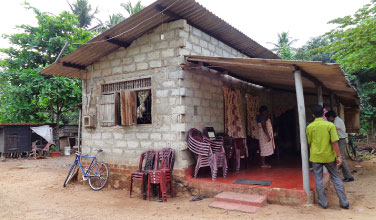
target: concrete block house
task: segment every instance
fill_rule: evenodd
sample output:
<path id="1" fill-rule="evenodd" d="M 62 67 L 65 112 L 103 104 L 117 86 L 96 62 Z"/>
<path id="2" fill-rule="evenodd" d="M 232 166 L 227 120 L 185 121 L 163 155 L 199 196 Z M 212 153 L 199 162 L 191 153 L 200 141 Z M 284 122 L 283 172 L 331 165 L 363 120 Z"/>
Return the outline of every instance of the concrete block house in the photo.
<path id="1" fill-rule="evenodd" d="M 305 114 L 305 107 L 319 103 L 342 112 L 343 118 L 347 115 L 348 126 L 355 131 L 359 129 L 358 122 L 359 103 L 355 90 L 350 87 L 339 65 L 329 65 L 319 62 L 285 61 L 204 8 L 193 0 L 158 0 L 141 11 L 91 40 L 56 63 L 41 71 L 42 74 L 82 78 L 82 108 L 84 124 L 82 132 L 82 152 L 90 154 L 99 148 L 104 149 L 100 159 L 110 164 L 111 172 L 111 185 L 117 188 L 128 187 L 130 172 L 136 169 L 141 152 L 150 149 L 158 149 L 170 146 L 176 150 L 174 177 L 183 179 L 190 173 L 185 172 L 195 163 L 187 147 L 187 133 L 190 128 L 201 129 L 206 126 L 214 127 L 216 132 L 226 133 L 226 109 L 233 105 L 238 105 L 239 122 L 242 132 L 241 136 L 258 136 L 255 132 L 255 122 L 258 106 L 267 105 L 276 119 L 285 113 L 284 126 L 294 131 L 294 135 L 286 134 L 286 144 L 300 150 L 299 115 L 306 114 L 303 120 L 310 120 L 309 113 Z M 304 102 L 298 109 L 294 73 L 302 75 L 300 84 L 304 90 Z M 228 102 L 229 93 L 239 93 L 238 103 Z"/>

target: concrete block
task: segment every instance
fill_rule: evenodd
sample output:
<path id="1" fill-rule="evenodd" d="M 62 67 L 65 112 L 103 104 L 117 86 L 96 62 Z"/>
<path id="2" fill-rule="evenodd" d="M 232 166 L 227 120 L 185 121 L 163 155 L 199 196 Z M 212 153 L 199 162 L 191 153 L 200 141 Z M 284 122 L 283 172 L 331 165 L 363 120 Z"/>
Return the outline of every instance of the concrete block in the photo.
<path id="1" fill-rule="evenodd" d="M 123 72 L 123 67 L 122 66 L 118 66 L 113 68 L 112 69 L 112 74 L 119 74 Z"/>
<path id="2" fill-rule="evenodd" d="M 150 68 L 155 68 L 163 66 L 162 65 L 161 61 L 159 60 L 152 60 L 154 61 L 150 61 L 149 64 Z"/>
<path id="3" fill-rule="evenodd" d="M 171 113 L 174 114 L 186 114 L 187 110 L 187 107 L 185 106 L 175 106 L 177 107 L 173 107 L 171 110 Z"/>
<path id="4" fill-rule="evenodd" d="M 177 20 L 173 22 L 168 23 L 168 28 L 169 30 L 178 29 L 178 28 L 181 29 L 188 28 L 188 25 L 186 20 L 184 19 L 179 19 L 181 20 Z"/>
<path id="5" fill-rule="evenodd" d="M 193 34 L 198 37 L 201 37 L 202 35 L 202 31 L 198 29 L 193 27 L 192 30 L 192 34 Z"/>
<path id="6" fill-rule="evenodd" d="M 119 139 L 123 139 L 124 135 L 121 133 L 113 133 L 114 139 L 119 140 Z"/>
<path id="7" fill-rule="evenodd" d="M 135 133 L 125 133 L 124 136 L 124 140 L 135 140 L 136 138 L 136 137 Z"/>
<path id="8" fill-rule="evenodd" d="M 100 67 L 101 69 L 108 68 L 111 66 L 111 65 L 110 61 L 105 61 L 100 63 Z"/>
<path id="9" fill-rule="evenodd" d="M 155 49 L 163 49 L 168 48 L 169 44 L 169 41 L 165 40 L 167 41 L 162 41 L 155 44 Z"/>
<path id="10" fill-rule="evenodd" d="M 122 58 L 126 56 L 127 52 L 126 50 L 123 50 L 116 52 L 116 57 L 118 58 Z"/>
<path id="11" fill-rule="evenodd" d="M 156 92 L 156 96 L 157 98 L 166 97 L 168 96 L 169 90 L 167 89 L 165 90 L 157 90 Z"/>
<path id="12" fill-rule="evenodd" d="M 120 155 L 123 153 L 123 149 L 115 148 L 113 148 L 112 151 L 112 153 Z"/>
<path id="13" fill-rule="evenodd" d="M 214 44 L 212 45 L 217 46 L 219 41 L 215 38 L 213 37 L 211 37 L 211 44 Z"/>
<path id="14" fill-rule="evenodd" d="M 111 61 L 111 65 L 112 67 L 119 66 L 121 63 L 121 59 L 116 59 Z"/>
<path id="15" fill-rule="evenodd" d="M 127 146 L 127 141 L 116 141 L 115 144 L 116 147 L 122 148 L 126 148 L 128 145 Z"/>
<path id="16" fill-rule="evenodd" d="M 164 49 L 166 50 L 162 50 L 162 57 L 166 58 L 167 57 L 173 57 L 175 55 L 174 50 L 175 49 Z"/>
<path id="17" fill-rule="evenodd" d="M 133 149 L 138 148 L 140 143 L 137 141 L 127 141 L 127 145 L 129 146 L 126 146 L 130 149 Z"/>
<path id="18" fill-rule="evenodd" d="M 133 72 L 137 69 L 136 68 L 135 64 L 129 64 L 131 65 L 127 65 L 123 66 L 123 71 L 126 72 Z"/>
<path id="19" fill-rule="evenodd" d="M 140 47 L 136 47 L 138 46 L 134 47 L 127 48 L 128 56 L 130 56 L 135 55 L 140 53 Z"/>
<path id="20" fill-rule="evenodd" d="M 107 76 L 111 75 L 111 69 L 107 68 L 106 69 L 102 69 L 101 71 L 101 75 L 103 76 Z"/>
<path id="21" fill-rule="evenodd" d="M 171 126 L 171 130 L 174 131 L 178 131 L 183 132 L 187 130 L 186 124 L 184 123 L 179 123 L 175 124 L 172 124 Z"/>
<path id="22" fill-rule="evenodd" d="M 202 53 L 202 50 L 201 46 L 193 45 L 193 52 L 200 54 Z"/>
<path id="23" fill-rule="evenodd" d="M 175 87 L 176 86 L 175 81 L 169 80 L 171 81 L 166 81 L 162 82 L 162 86 L 165 87 L 169 88 L 170 87 Z"/>
<path id="24" fill-rule="evenodd" d="M 113 137 L 112 133 L 102 133 L 102 139 L 113 139 Z"/>
<path id="25" fill-rule="evenodd" d="M 202 48 L 202 55 L 205 56 L 211 56 L 211 53 L 208 49 Z"/>
<path id="26" fill-rule="evenodd" d="M 153 49 L 154 48 L 150 45 L 143 45 L 142 47 L 141 45 L 140 51 L 141 49 L 141 53 L 147 53 L 152 51 Z"/>
<path id="27" fill-rule="evenodd" d="M 92 139 L 97 140 L 101 139 L 102 137 L 102 133 L 98 132 L 96 132 L 92 134 Z"/>
<path id="28" fill-rule="evenodd" d="M 168 74 L 168 78 L 173 79 L 184 79 L 184 71 L 182 70 L 177 70 L 179 71 L 170 72 L 172 73 Z"/>
<path id="29" fill-rule="evenodd" d="M 208 48 L 208 44 L 207 41 L 206 41 L 202 39 L 200 41 L 200 46 L 203 48 Z"/>
<path id="30" fill-rule="evenodd" d="M 199 43 L 199 38 L 193 35 L 191 35 L 190 34 L 189 39 L 192 44 L 194 44 L 198 45 Z"/>
<path id="31" fill-rule="evenodd" d="M 146 60 L 146 54 L 139 54 L 135 56 L 134 57 L 134 62 L 142 62 Z"/>
<path id="32" fill-rule="evenodd" d="M 144 70 L 148 69 L 148 63 L 137 63 L 136 65 L 136 69 L 139 70 Z"/>
<path id="33" fill-rule="evenodd" d="M 149 133 L 137 133 L 136 135 L 137 139 L 144 140 L 149 139 Z"/>
<path id="34" fill-rule="evenodd" d="M 151 135 L 150 133 L 150 138 L 153 140 L 161 140 L 161 134 L 159 133 L 152 133 Z"/>
<path id="35" fill-rule="evenodd" d="M 160 58 L 160 51 L 154 51 L 149 53 L 148 52 L 147 56 L 149 60 L 155 60 Z"/>
<path id="36" fill-rule="evenodd" d="M 133 63 L 133 58 L 124 58 L 122 61 L 122 62 L 124 65 L 128 65 Z"/>
<path id="37" fill-rule="evenodd" d="M 149 141 L 141 141 L 140 144 L 141 144 L 141 148 L 145 149 L 153 147 L 152 146 L 153 142 Z"/>
<path id="38" fill-rule="evenodd" d="M 174 134 L 163 134 L 162 137 L 163 140 L 170 140 L 168 141 L 176 140 L 176 135 Z"/>

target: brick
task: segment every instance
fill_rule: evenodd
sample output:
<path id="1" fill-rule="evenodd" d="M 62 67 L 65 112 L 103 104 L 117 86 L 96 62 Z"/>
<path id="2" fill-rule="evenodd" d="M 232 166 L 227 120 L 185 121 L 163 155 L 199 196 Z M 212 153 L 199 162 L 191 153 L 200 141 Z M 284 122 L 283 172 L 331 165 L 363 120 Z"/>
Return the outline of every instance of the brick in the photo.
<path id="1" fill-rule="evenodd" d="M 201 39 L 200 42 L 200 46 L 204 48 L 207 48 L 208 46 L 208 45 L 207 41 Z"/>
<path id="2" fill-rule="evenodd" d="M 101 75 L 104 76 L 109 76 L 111 73 L 111 69 L 102 69 L 101 71 Z"/>
<path id="3" fill-rule="evenodd" d="M 110 67 L 110 62 L 109 61 L 105 61 L 100 63 L 100 67 L 101 69 Z"/>
<path id="4" fill-rule="evenodd" d="M 124 135 L 121 133 L 113 133 L 114 139 L 120 140 L 118 139 L 123 139 Z"/>
<path id="5" fill-rule="evenodd" d="M 135 133 L 128 133 L 124 134 L 124 139 L 127 140 L 135 140 L 136 138 L 136 137 Z"/>
<path id="6" fill-rule="evenodd" d="M 112 133 L 102 133 L 102 139 L 112 139 L 113 137 Z"/>
<path id="7" fill-rule="evenodd" d="M 186 114 L 187 107 L 185 106 L 175 106 L 177 107 L 173 107 L 171 110 L 171 113 L 176 114 Z"/>
<path id="8" fill-rule="evenodd" d="M 121 60 L 120 59 L 116 59 L 111 61 L 111 65 L 112 67 L 117 66 L 119 66 L 121 64 Z"/>
<path id="9" fill-rule="evenodd" d="M 112 74 L 119 74 L 123 72 L 123 67 L 121 66 L 116 67 L 112 68 Z"/>
<path id="10" fill-rule="evenodd" d="M 172 79 L 183 79 L 184 77 L 184 71 L 180 70 L 178 71 L 176 71 L 169 73 L 169 78 Z"/>
<path id="11" fill-rule="evenodd" d="M 160 57 L 160 51 L 155 51 L 148 53 L 147 56 L 149 60 L 153 60 L 161 58 Z"/>
<path id="12" fill-rule="evenodd" d="M 142 148 L 151 148 L 152 146 L 152 142 L 150 141 L 143 141 L 141 142 L 140 143 Z"/>
<path id="13" fill-rule="evenodd" d="M 127 146 L 127 141 L 117 141 L 115 142 L 116 144 L 115 143 L 116 147 L 122 148 L 126 148 L 128 145 Z"/>
<path id="14" fill-rule="evenodd" d="M 192 33 L 197 36 L 200 37 L 201 37 L 202 33 L 202 31 L 198 29 L 193 27 L 192 29 Z"/>
<path id="15" fill-rule="evenodd" d="M 145 46 L 141 46 L 140 51 L 141 49 L 141 53 L 147 53 L 151 51 L 152 51 L 153 47 L 150 45 L 143 45 Z"/>
<path id="16" fill-rule="evenodd" d="M 133 58 L 125 58 L 122 60 L 123 64 L 128 65 L 133 63 Z"/>
<path id="17" fill-rule="evenodd" d="M 163 87 L 174 87 L 175 85 L 175 81 L 164 81 L 162 84 Z"/>

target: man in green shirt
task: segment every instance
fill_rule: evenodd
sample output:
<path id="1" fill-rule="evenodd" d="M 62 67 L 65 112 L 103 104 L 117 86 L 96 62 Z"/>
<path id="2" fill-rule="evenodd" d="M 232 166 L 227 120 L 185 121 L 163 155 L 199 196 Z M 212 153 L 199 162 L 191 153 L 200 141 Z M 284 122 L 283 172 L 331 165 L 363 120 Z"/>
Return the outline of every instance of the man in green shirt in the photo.
<path id="1" fill-rule="evenodd" d="M 310 150 L 310 160 L 312 163 L 313 173 L 320 207 L 324 208 L 324 209 L 328 207 L 328 202 L 326 197 L 325 190 L 323 183 L 323 167 L 325 166 L 329 173 L 339 199 L 340 206 L 348 210 L 349 206 L 346 196 L 343 183 L 338 173 L 337 166 L 342 165 L 342 159 L 338 143 L 339 138 L 334 124 L 323 119 L 323 107 L 319 105 L 316 106 L 312 107 L 312 115 L 315 120 L 307 126 L 306 130 L 308 143 Z"/>

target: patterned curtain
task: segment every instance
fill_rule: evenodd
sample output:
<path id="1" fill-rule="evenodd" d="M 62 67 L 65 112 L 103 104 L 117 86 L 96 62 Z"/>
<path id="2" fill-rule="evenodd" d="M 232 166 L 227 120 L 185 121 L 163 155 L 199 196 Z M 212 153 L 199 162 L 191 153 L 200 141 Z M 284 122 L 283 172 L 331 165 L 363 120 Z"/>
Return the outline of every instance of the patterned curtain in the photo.
<path id="1" fill-rule="evenodd" d="M 146 110 L 145 104 L 145 100 L 146 100 L 150 93 L 150 90 L 146 90 L 144 91 L 139 91 L 137 94 L 140 105 L 137 108 L 137 118 L 142 118 L 143 116 L 143 114 Z"/>
<path id="2" fill-rule="evenodd" d="M 225 113 L 225 133 L 230 136 L 237 138 L 245 138 L 246 134 L 244 126 L 243 114 L 242 109 L 242 99 L 240 90 L 237 90 L 233 91 L 227 87 L 224 87 L 224 91 Z"/>
<path id="3" fill-rule="evenodd" d="M 256 139 L 258 139 L 258 131 L 257 118 L 259 105 L 257 96 L 253 96 L 250 94 L 246 94 L 246 99 L 247 119 L 247 123 L 248 125 L 247 130 L 247 134 L 253 138 Z"/>

